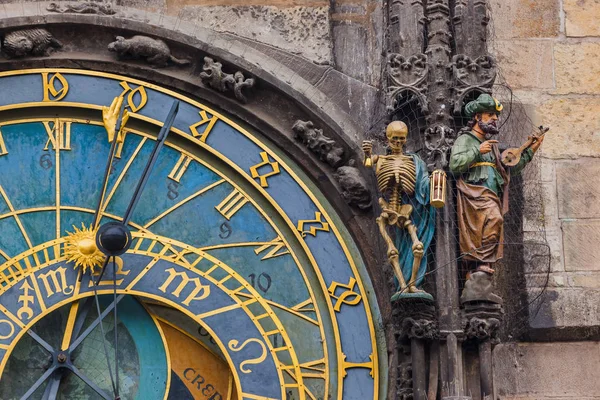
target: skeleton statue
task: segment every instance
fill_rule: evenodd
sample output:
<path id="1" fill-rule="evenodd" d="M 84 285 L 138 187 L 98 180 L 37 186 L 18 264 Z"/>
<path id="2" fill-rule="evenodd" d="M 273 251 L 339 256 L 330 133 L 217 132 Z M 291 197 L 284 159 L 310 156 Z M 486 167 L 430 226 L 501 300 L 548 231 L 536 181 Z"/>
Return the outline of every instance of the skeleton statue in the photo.
<path id="1" fill-rule="evenodd" d="M 391 154 L 387 155 L 372 155 L 372 141 L 364 141 L 362 146 L 365 156 L 365 166 L 375 168 L 378 189 L 380 194 L 379 202 L 382 212 L 376 220 L 381 234 L 387 246 L 387 256 L 398 282 L 397 293 L 392 297 L 393 301 L 402 297 L 419 297 L 432 298 L 429 294 L 419 288 L 424 276 L 427 262 L 425 255 L 432 238 L 435 222 L 435 213 L 429 202 L 429 177 L 425 163 L 416 154 L 404 153 L 403 149 L 407 140 L 408 130 L 406 124 L 400 121 L 394 121 L 387 126 L 386 133 Z M 396 230 L 395 242 L 387 229 L 390 225 Z"/>

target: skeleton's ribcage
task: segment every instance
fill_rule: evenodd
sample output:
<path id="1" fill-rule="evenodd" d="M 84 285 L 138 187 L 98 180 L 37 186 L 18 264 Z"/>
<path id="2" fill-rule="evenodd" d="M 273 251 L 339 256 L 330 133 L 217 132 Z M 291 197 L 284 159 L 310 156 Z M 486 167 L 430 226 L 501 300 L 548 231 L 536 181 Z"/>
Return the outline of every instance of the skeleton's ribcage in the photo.
<path id="1" fill-rule="evenodd" d="M 411 157 L 404 157 L 401 159 L 391 159 L 383 160 L 377 175 L 378 187 L 380 192 L 386 194 L 394 190 L 394 189 L 398 185 L 402 192 L 410 195 L 414 194 L 415 189 L 416 175 L 415 166 Z"/>

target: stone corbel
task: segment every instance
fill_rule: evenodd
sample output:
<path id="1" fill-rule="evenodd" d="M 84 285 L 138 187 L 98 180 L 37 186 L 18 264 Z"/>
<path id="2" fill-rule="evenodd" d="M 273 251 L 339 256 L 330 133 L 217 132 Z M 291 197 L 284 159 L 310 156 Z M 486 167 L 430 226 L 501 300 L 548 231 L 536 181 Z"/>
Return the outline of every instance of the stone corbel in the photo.
<path id="1" fill-rule="evenodd" d="M 222 69 L 222 64 L 209 57 L 204 58 L 203 72 L 200 73 L 200 77 L 204 83 L 214 89 L 223 93 L 232 92 L 237 100 L 243 103 L 247 103 L 247 99 L 241 91 L 246 88 L 250 89 L 254 86 L 255 82 L 254 78 L 246 78 L 242 72 L 238 71 L 233 74 L 225 73 Z"/>
<path id="2" fill-rule="evenodd" d="M 322 161 L 328 164 L 331 168 L 335 170 L 334 176 L 341 188 L 341 194 L 347 204 L 363 210 L 371 209 L 372 201 L 371 194 L 367 184 L 359 169 L 355 165 L 355 160 L 351 159 L 347 160 L 344 157 L 344 150 L 341 146 L 337 145 L 336 141 L 324 135 L 322 130 L 315 127 L 312 121 L 305 121 L 297 120 L 292 128 L 296 140 L 300 141 L 313 153 Z"/>

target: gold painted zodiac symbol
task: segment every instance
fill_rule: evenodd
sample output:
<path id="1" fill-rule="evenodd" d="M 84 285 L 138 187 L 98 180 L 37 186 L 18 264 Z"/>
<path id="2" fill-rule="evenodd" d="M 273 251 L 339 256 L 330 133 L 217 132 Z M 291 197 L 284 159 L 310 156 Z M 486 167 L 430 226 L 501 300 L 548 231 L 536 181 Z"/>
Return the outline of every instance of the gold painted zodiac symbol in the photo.
<path id="1" fill-rule="evenodd" d="M 15 331 L 15 329 L 14 324 L 10 321 L 6 319 L 2 319 L 4 320 L 0 320 L 0 324 L 5 324 L 9 326 L 9 333 L 5 335 L 0 335 L 0 340 L 8 339 L 8 338 L 12 337 Z"/>
<path id="2" fill-rule="evenodd" d="M 63 99 L 67 94 L 69 90 L 69 85 L 66 79 L 59 73 L 54 73 L 49 79 L 48 72 L 42 72 L 43 92 L 43 101 L 46 102 L 55 101 L 59 101 Z M 59 84 L 58 89 L 56 85 L 57 80 Z"/>
<path id="3" fill-rule="evenodd" d="M 265 344 L 261 340 L 254 338 L 250 338 L 238 346 L 239 341 L 235 340 L 229 341 L 228 345 L 229 349 L 235 352 L 239 352 L 250 343 L 254 342 L 259 344 L 261 347 L 261 355 L 256 358 L 243 361 L 239 366 L 241 371 L 245 374 L 251 373 L 253 371 L 248 368 L 243 368 L 248 364 L 258 364 L 262 362 L 266 359 L 267 355 L 267 350 Z"/>
<path id="4" fill-rule="evenodd" d="M 24 293 L 18 297 L 18 302 L 22 303 L 22 307 L 18 308 L 17 315 L 21 320 L 25 319 L 23 317 L 25 314 L 27 320 L 31 319 L 34 314 L 33 309 L 28 305 L 34 302 L 34 297 L 29 294 L 29 291 L 32 291 L 33 289 L 27 280 L 21 285 L 20 289 Z"/>
<path id="5" fill-rule="evenodd" d="M 142 109 L 146 104 L 148 100 L 147 92 L 143 86 L 139 86 L 133 90 L 126 81 L 120 82 L 120 86 L 124 89 L 120 96 L 125 96 L 127 93 L 127 103 L 131 110 L 134 113 Z M 139 97 L 136 102 L 136 93 Z"/>
<path id="6" fill-rule="evenodd" d="M 331 297 L 337 300 L 334 306 L 334 310 L 337 312 L 340 312 L 342 304 L 353 305 L 357 305 L 362 299 L 361 295 L 354 291 L 354 287 L 356 283 L 356 278 L 350 277 L 348 285 L 334 281 L 331 284 L 328 289 L 328 291 Z M 339 296 L 336 296 L 335 293 L 337 288 L 343 288 L 348 289 Z"/>

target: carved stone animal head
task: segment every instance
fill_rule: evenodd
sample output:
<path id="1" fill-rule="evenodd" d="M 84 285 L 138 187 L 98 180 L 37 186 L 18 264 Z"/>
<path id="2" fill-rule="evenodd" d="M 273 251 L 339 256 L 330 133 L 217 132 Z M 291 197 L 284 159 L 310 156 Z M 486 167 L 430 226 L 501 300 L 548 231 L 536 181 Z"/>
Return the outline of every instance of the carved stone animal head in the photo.
<path id="1" fill-rule="evenodd" d="M 121 36 L 117 36 L 115 41 L 110 43 L 108 46 L 108 50 L 113 52 L 122 53 L 128 50 L 129 48 L 129 44 L 127 40 L 125 40 L 125 38 Z"/>
<path id="2" fill-rule="evenodd" d="M 21 57 L 27 55 L 31 53 L 33 49 L 33 41 L 29 37 L 25 35 L 19 36 L 13 36 L 4 40 L 3 47 L 5 52 L 12 55 L 14 57 Z"/>

